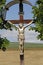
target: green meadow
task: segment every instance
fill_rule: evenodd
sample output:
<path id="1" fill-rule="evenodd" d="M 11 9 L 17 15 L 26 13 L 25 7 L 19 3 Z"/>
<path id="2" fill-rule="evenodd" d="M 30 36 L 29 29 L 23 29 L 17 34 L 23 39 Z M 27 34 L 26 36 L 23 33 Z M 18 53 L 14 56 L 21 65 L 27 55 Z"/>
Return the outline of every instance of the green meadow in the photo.
<path id="1" fill-rule="evenodd" d="M 43 44 L 39 43 L 41 44 L 37 43 L 24 43 L 24 49 L 26 49 L 37 48 L 38 49 L 39 48 L 43 48 Z M 19 47 L 19 43 L 17 42 L 11 42 L 8 47 L 8 49 L 18 49 Z"/>

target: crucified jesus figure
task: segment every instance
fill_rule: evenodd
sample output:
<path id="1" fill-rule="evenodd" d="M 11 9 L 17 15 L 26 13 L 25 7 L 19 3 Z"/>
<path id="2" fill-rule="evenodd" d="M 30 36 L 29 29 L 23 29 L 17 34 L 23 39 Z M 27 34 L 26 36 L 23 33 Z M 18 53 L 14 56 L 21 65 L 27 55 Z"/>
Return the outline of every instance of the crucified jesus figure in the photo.
<path id="1" fill-rule="evenodd" d="M 23 55 L 24 53 L 24 42 L 25 38 L 24 33 L 25 28 L 26 28 L 30 25 L 32 25 L 30 24 L 34 21 L 31 21 L 30 23 L 25 26 L 24 27 L 23 23 L 19 23 L 19 27 L 16 26 L 17 30 L 18 28 L 18 34 L 19 32 L 18 37 L 19 45 L 20 55 Z M 11 25 L 12 23 L 8 21 Z"/>
<path id="2" fill-rule="evenodd" d="M 19 27 L 17 27 L 19 34 L 18 34 L 19 46 L 20 54 L 23 55 L 24 51 L 24 42 L 25 38 L 24 33 L 25 28 L 27 28 L 33 21 L 30 22 L 30 23 L 25 26 L 21 23 L 20 22 Z"/>

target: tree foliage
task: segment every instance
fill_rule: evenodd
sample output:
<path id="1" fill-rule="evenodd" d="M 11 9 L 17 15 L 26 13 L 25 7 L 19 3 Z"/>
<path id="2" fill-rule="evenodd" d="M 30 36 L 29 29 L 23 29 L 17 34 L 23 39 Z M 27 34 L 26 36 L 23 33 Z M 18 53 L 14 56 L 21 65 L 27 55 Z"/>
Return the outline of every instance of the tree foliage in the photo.
<path id="1" fill-rule="evenodd" d="M 5 9 L 3 7 L 5 6 L 6 0 L 0 0 L 0 29 L 8 29 L 13 30 L 11 28 L 11 24 L 9 23 L 5 20 L 3 14 L 4 16 Z M 9 44 L 10 43 L 9 40 L 5 39 L 7 38 L 1 38 L 0 36 L 0 50 L 1 48 L 4 52 L 5 51 Z"/>
<path id="2" fill-rule="evenodd" d="M 5 6 L 6 0 L 0 0 L 0 29 L 4 29 L 2 28 L 7 29 L 13 30 L 11 28 L 11 24 L 5 20 L 6 14 L 6 9 L 4 8 Z"/>
<path id="3" fill-rule="evenodd" d="M 5 16 L 3 16 L 7 13 L 6 12 L 5 6 L 6 0 L 0 0 L 0 29 L 7 29 L 8 31 L 8 29 L 12 31 L 12 27 L 16 29 L 17 30 L 16 26 L 15 25 L 13 26 L 12 24 L 5 20 Z M 5 39 L 7 38 L 1 38 L 0 36 L 0 50 L 1 48 L 4 52 L 5 51 L 9 44 L 10 43 L 9 40 Z"/>
<path id="4" fill-rule="evenodd" d="M 6 1 L 7 0 L 0 0 L 0 10 L 2 6 L 3 7 L 5 5 Z"/>
<path id="5" fill-rule="evenodd" d="M 37 37 L 38 39 L 43 40 L 43 0 L 37 0 L 36 3 L 36 5 L 32 7 L 33 11 L 32 14 L 33 12 L 33 16 L 35 27 L 31 27 L 32 30 L 35 30 L 35 32 L 39 32 L 40 33 Z"/>
<path id="6" fill-rule="evenodd" d="M 10 42 L 8 42 L 10 41 L 5 38 L 7 37 L 3 38 L 0 37 L 0 50 L 1 48 L 4 52 L 5 51 L 7 47 L 8 47 Z"/>

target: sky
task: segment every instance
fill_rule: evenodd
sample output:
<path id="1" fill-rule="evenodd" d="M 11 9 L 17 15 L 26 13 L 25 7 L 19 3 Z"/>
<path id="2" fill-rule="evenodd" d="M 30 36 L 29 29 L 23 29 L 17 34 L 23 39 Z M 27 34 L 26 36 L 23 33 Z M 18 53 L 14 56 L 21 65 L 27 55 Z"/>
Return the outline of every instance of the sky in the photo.
<path id="1" fill-rule="evenodd" d="M 19 14 L 18 16 L 19 10 L 19 4 L 15 4 L 17 5 L 14 5 L 10 7 L 8 12 L 7 13 L 6 19 L 15 19 L 13 20 L 18 19 L 19 19 Z M 24 9 L 23 8 L 24 12 L 24 19 L 32 19 L 33 16 L 32 11 L 32 7 L 31 6 L 27 4 L 23 4 L 24 6 L 23 5 Z M 35 5 L 36 0 L 28 0 L 33 4 L 31 5 Z M 7 0 L 7 3 L 11 1 L 13 0 Z M 8 13 L 9 13 L 9 14 L 8 15 Z"/>
<path id="2" fill-rule="evenodd" d="M 14 31 L 16 30 L 14 28 L 13 31 L 7 30 L 2 29 L 4 30 L 0 30 L 0 35 L 3 37 L 5 37 L 12 42 L 17 42 L 18 40 L 18 31 Z M 39 43 L 43 43 L 43 41 L 38 40 L 37 37 L 37 35 L 40 33 L 30 30 L 32 31 L 29 31 L 29 27 L 25 29 L 25 42 L 32 42 Z M 18 4 L 11 6 L 7 12 L 6 19 L 9 20 L 16 20 L 17 19 L 18 21 L 19 17 L 18 13 L 19 11 L 19 4 Z M 32 7 L 30 5 L 24 4 L 23 3 L 24 7 L 24 19 L 32 19 L 33 17 L 32 11 Z M 36 0 L 28 0 L 33 4 L 31 5 L 35 5 Z M 7 0 L 6 4 L 7 3 L 9 2 L 13 0 Z M 32 25 L 33 25 L 33 24 L 32 23 Z"/>

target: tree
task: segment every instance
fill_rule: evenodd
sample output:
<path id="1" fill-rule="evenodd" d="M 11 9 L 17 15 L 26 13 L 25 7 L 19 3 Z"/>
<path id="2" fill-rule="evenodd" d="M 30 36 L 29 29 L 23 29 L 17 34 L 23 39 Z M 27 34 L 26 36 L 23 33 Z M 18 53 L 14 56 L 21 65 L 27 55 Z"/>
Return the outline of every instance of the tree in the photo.
<path id="1" fill-rule="evenodd" d="M 32 11 L 33 15 L 33 16 L 35 27 L 34 26 L 32 27 L 31 25 L 30 29 L 35 30 L 35 32 L 38 32 L 39 34 L 37 37 L 38 39 L 43 40 L 43 0 L 37 0 L 36 3 L 35 7 L 34 5 L 33 8 L 33 13 Z"/>
<path id="2" fill-rule="evenodd" d="M 5 5 L 6 0 L 0 0 L 0 6 L 1 8 L 4 4 Z"/>
<path id="3" fill-rule="evenodd" d="M 12 31 L 12 27 L 13 27 L 17 30 L 16 26 L 14 24 L 14 26 L 10 23 L 5 20 L 6 9 L 4 8 L 5 6 L 6 0 L 0 0 L 0 29 L 8 29 Z M 5 51 L 10 42 L 8 42 L 10 41 L 5 38 L 1 38 L 0 36 L 0 50 L 1 48 L 4 52 Z"/>
<path id="4" fill-rule="evenodd" d="M 10 42 L 8 42 L 10 41 L 5 38 L 7 37 L 3 38 L 2 50 L 5 51 L 7 47 L 8 47 Z"/>
<path id="5" fill-rule="evenodd" d="M 11 24 L 5 20 L 6 15 L 6 11 L 5 6 L 6 0 L 0 0 L 0 29 L 4 29 L 2 28 L 7 29 L 13 30 L 11 28 Z"/>
<path id="6" fill-rule="evenodd" d="M 3 42 L 3 40 L 0 36 L 0 49 L 1 49 Z"/>
<path id="7" fill-rule="evenodd" d="M 13 30 L 11 28 L 11 24 L 9 23 L 5 20 L 3 14 L 4 16 L 4 13 L 5 9 L 3 7 L 5 6 L 6 0 L 0 0 L 0 29 L 4 29 L 2 28 L 7 29 Z M 1 48 L 4 52 L 5 51 L 10 42 L 8 42 L 10 41 L 5 38 L 1 38 L 0 36 L 0 50 Z"/>
<path id="8" fill-rule="evenodd" d="M 8 42 L 10 41 L 5 38 L 7 37 L 3 38 L 0 37 L 0 50 L 1 48 L 4 52 L 5 51 L 7 47 L 8 47 L 10 42 Z"/>

